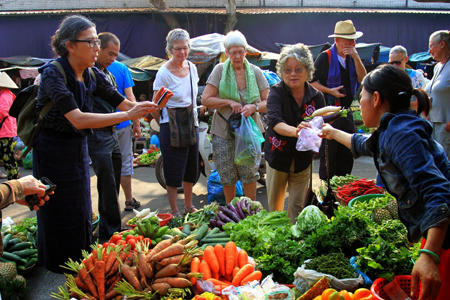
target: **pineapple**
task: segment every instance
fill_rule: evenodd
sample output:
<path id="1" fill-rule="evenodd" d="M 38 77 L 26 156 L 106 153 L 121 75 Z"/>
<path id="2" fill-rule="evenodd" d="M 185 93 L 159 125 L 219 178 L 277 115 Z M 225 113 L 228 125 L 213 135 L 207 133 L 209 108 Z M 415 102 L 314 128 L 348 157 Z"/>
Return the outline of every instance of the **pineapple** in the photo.
<path id="1" fill-rule="evenodd" d="M 13 280 L 20 282 L 21 282 L 22 285 L 25 289 L 26 285 L 26 279 L 24 277 L 20 275 L 16 275 Z"/>
<path id="2" fill-rule="evenodd" d="M 389 202 L 385 207 L 390 213 L 393 219 L 399 219 L 398 210 L 398 205 L 396 200 L 394 199 L 393 199 L 389 201 Z"/>
<path id="3" fill-rule="evenodd" d="M 387 220 L 393 219 L 393 218 L 388 209 L 384 208 L 378 208 L 373 211 L 372 218 L 375 223 L 380 224 Z"/>
<path id="4" fill-rule="evenodd" d="M 16 277 L 17 273 L 17 270 L 15 264 L 11 262 L 5 262 L 7 263 L 1 262 L 0 263 L 0 279 L 5 279 L 6 282 L 8 282 L 12 280 Z"/>

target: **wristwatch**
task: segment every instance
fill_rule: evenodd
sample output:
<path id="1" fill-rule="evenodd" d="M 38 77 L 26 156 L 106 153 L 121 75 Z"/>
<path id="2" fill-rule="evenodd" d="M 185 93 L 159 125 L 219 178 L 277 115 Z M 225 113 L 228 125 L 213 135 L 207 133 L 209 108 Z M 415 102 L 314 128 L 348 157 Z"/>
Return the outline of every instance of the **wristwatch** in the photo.
<path id="1" fill-rule="evenodd" d="M 258 104 L 256 103 L 254 103 L 254 104 L 256 108 L 256 112 L 260 111 L 259 110 Z"/>

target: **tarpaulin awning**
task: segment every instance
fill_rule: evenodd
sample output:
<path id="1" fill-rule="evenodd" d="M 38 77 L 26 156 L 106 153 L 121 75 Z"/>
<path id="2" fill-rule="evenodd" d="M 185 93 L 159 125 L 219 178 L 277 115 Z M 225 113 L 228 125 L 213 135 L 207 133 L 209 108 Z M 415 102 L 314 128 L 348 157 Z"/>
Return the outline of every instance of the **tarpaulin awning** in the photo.
<path id="1" fill-rule="evenodd" d="M 139 81 L 146 81 L 151 79 L 155 77 L 156 73 L 159 69 L 167 60 L 152 56 L 148 55 L 137 58 L 129 59 L 121 62 L 129 67 L 132 76 L 134 80 Z"/>

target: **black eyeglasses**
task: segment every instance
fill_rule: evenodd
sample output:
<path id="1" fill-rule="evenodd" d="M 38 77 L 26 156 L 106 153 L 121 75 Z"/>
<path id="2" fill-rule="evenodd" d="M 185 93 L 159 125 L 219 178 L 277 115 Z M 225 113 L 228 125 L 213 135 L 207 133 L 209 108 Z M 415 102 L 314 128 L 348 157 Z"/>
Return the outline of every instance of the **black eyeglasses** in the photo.
<path id="1" fill-rule="evenodd" d="M 84 42 L 88 43 L 91 48 L 93 48 L 97 45 L 100 49 L 101 44 L 101 40 L 99 39 L 95 39 L 97 40 L 71 40 L 71 42 Z"/>
<path id="2" fill-rule="evenodd" d="M 399 65 L 403 62 L 401 61 L 391 61 L 389 62 L 388 63 L 388 64 L 393 65 Z"/>

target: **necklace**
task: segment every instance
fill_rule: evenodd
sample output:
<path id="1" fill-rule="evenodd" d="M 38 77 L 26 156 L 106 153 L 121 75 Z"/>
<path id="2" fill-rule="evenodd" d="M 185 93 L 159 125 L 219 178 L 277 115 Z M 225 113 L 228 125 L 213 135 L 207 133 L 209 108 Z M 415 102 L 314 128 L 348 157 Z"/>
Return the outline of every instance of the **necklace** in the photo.
<path id="1" fill-rule="evenodd" d="M 184 71 L 184 67 L 180 68 L 176 66 L 173 60 L 171 60 L 172 65 L 179 71 L 182 72 Z M 183 63 L 182 64 L 183 66 Z"/>
<path id="2" fill-rule="evenodd" d="M 440 75 L 445 67 L 447 63 L 450 59 L 450 56 L 443 65 L 439 71 L 439 73 L 435 76 L 433 76 L 433 79 L 430 85 L 429 97 L 430 96 L 431 98 L 431 94 L 433 86 L 436 80 Z"/>

